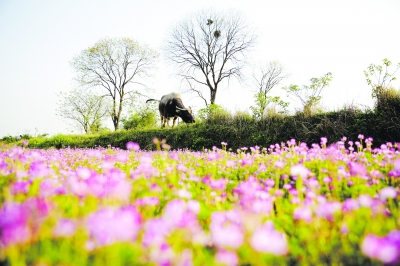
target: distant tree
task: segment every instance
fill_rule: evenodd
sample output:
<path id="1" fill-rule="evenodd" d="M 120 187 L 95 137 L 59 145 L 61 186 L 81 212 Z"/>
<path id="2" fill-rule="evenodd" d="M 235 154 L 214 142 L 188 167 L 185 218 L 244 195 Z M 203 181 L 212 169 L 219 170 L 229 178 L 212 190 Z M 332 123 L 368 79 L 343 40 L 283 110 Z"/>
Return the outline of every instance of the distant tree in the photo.
<path id="1" fill-rule="evenodd" d="M 108 114 L 108 109 L 104 97 L 99 96 L 88 91 L 80 89 L 74 89 L 68 92 L 62 92 L 58 93 L 59 100 L 58 104 L 57 115 L 69 120 L 74 124 L 72 125 L 81 129 L 86 133 L 92 133 L 99 132 L 101 126 L 101 122 L 104 117 Z"/>
<path id="2" fill-rule="evenodd" d="M 329 72 L 319 78 L 311 78 L 310 80 L 311 84 L 309 86 L 305 85 L 300 86 L 296 85 L 292 85 L 281 88 L 287 92 L 288 96 L 295 100 L 299 100 L 302 105 L 304 114 L 309 115 L 313 113 L 318 105 L 322 97 L 321 94 L 324 89 L 329 86 L 329 85 L 332 80 L 332 74 L 333 73 Z"/>
<path id="3" fill-rule="evenodd" d="M 289 103 L 284 101 L 278 96 L 272 97 L 274 96 L 267 96 L 266 97 L 264 93 L 258 93 L 254 95 L 255 101 L 256 106 L 251 106 L 250 108 L 253 114 L 253 118 L 259 119 L 266 116 L 271 116 L 279 114 L 284 114 L 288 112 L 287 107 L 288 109 Z"/>
<path id="4" fill-rule="evenodd" d="M 196 89 L 195 84 L 206 86 L 210 92 L 210 98 L 209 103 L 214 105 L 220 83 L 225 79 L 236 78 L 240 79 L 242 75 L 241 71 L 244 65 L 246 52 L 252 47 L 255 37 L 240 15 L 237 13 L 229 13 L 224 14 L 211 11 L 203 11 L 181 22 L 174 28 L 170 34 L 165 47 L 166 53 L 170 61 L 176 63 L 180 69 L 180 76 L 191 84 L 189 91 L 194 92 L 208 104 L 207 100 L 202 93 L 202 89 Z"/>
<path id="5" fill-rule="evenodd" d="M 400 68 L 400 61 L 397 66 L 397 68 L 390 74 L 388 71 L 388 67 L 393 63 L 386 58 L 382 60 L 383 64 L 384 65 L 380 65 L 370 64 L 367 70 L 363 70 L 366 78 L 367 84 L 371 86 L 372 88 L 372 97 L 375 98 L 377 97 L 381 89 L 386 89 L 390 88 L 390 83 L 395 80 L 396 80 L 395 74 Z"/>
<path id="6" fill-rule="evenodd" d="M 142 78 L 149 76 L 150 72 L 154 67 L 158 54 L 151 49 L 138 43 L 132 39 L 126 38 L 112 39 L 107 38 L 99 40 L 95 45 L 84 50 L 70 62 L 77 75 L 76 79 L 81 86 L 101 88 L 105 92 L 104 96 L 109 97 L 111 101 L 110 113 L 115 130 L 118 129 L 124 104 L 127 99 L 135 94 L 143 94 L 133 88 L 132 84 L 138 84 L 143 86 Z"/>
<path id="7" fill-rule="evenodd" d="M 283 73 L 283 68 L 281 64 L 276 61 L 272 61 L 265 65 L 260 66 L 253 71 L 253 81 L 256 88 L 256 94 L 254 95 L 256 106 L 254 107 L 250 107 L 256 117 L 260 117 L 264 116 L 268 103 L 273 103 L 284 108 L 285 109 L 288 105 L 288 103 L 284 102 L 278 97 L 273 97 L 266 95 L 284 79 L 286 79 L 289 75 Z"/>

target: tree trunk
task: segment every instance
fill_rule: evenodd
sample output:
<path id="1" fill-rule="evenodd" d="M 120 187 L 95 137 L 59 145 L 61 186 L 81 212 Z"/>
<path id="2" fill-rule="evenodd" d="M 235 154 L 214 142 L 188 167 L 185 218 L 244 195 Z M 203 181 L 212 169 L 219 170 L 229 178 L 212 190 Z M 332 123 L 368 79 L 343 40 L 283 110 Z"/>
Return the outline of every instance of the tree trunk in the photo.
<path id="1" fill-rule="evenodd" d="M 217 90 L 216 88 L 214 89 L 210 89 L 211 95 L 210 104 L 215 104 Z"/>

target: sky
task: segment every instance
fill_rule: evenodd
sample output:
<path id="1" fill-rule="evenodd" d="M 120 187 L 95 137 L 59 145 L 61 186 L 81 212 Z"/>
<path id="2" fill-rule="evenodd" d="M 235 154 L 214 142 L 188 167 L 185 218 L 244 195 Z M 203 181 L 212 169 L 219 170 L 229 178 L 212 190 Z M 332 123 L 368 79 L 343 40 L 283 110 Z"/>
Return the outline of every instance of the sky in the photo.
<path id="1" fill-rule="evenodd" d="M 232 111 L 247 111 L 253 103 L 254 86 L 252 82 L 252 66 L 257 63 L 279 61 L 290 77 L 271 91 L 271 95 L 278 95 L 290 102 L 293 109 L 297 105 L 287 97 L 280 87 L 292 84 L 307 85 L 311 77 L 319 77 L 331 71 L 334 79 L 322 95 L 322 104 L 326 110 L 338 110 L 345 105 L 372 106 L 371 89 L 366 83 L 363 71 L 371 64 L 381 64 L 383 58 L 387 58 L 394 63 L 392 69 L 400 60 L 400 37 L 399 33 L 400 19 L 400 0 L 301 0 L 204 0 L 200 1 L 170 0 L 123 1 L 83 0 L 58 1 L 44 0 L 0 0 L 0 137 L 7 136 L 68 133 L 80 132 L 69 125 L 67 121 L 56 115 L 58 92 L 71 90 L 76 86 L 73 80 L 75 76 L 69 62 L 83 50 L 93 45 L 102 38 L 128 37 L 147 45 L 160 53 L 159 63 L 153 77 L 145 84 L 155 91 L 151 94 L 156 98 L 173 91 L 179 92 L 185 89 L 173 68 L 167 64 L 162 48 L 172 27 L 194 13 L 204 9 L 227 10 L 236 10 L 242 13 L 246 21 L 254 30 L 257 36 L 257 42 L 248 57 L 250 63 L 245 73 L 246 79 L 240 83 L 235 81 L 222 83 L 215 102 Z M 189 94 L 181 94 L 185 105 L 197 110 L 204 107 L 203 102 Z M 391 84 L 396 88 L 400 88 L 400 81 Z M 396 74 L 400 80 L 400 71 Z"/>

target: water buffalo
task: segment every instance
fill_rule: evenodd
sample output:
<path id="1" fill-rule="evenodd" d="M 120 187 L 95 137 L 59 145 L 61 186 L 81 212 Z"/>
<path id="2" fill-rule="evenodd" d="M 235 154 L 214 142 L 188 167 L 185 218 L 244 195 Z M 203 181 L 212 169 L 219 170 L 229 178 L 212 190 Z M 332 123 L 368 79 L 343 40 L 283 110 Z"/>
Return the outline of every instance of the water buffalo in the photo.
<path id="1" fill-rule="evenodd" d="M 177 93 L 174 92 L 169 94 L 162 96 L 161 100 L 151 99 L 147 99 L 146 103 L 150 101 L 159 101 L 159 109 L 161 120 L 162 127 L 165 127 L 165 123 L 169 124 L 169 118 L 174 118 L 172 128 L 175 126 L 176 119 L 179 117 L 186 123 L 194 123 L 195 121 L 194 117 L 193 117 L 191 108 L 185 108 L 182 102 L 181 96 Z"/>

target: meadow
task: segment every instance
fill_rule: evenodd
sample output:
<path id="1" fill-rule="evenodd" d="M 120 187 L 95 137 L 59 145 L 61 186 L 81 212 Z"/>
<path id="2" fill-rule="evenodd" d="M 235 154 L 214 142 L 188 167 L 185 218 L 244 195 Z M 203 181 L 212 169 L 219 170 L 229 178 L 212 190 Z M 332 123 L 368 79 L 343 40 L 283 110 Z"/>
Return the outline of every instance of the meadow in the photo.
<path id="1" fill-rule="evenodd" d="M 153 140 L 158 150 L 152 151 L 141 150 L 137 142 L 128 142 L 125 149 L 110 147 L 49 149 L 45 150 L 31 148 L 26 140 L 22 146 L 6 145 L 0 148 L 0 264 L 5 265 L 385 265 L 400 264 L 400 211 L 399 202 L 400 148 L 398 143 L 373 144 L 373 140 L 360 134 L 356 140 L 344 138 L 330 145 L 325 137 L 311 145 L 293 139 L 264 148 L 256 146 L 231 149 L 229 143 L 223 142 L 209 149 L 193 151 L 183 149 L 173 150 L 165 141 Z"/>

